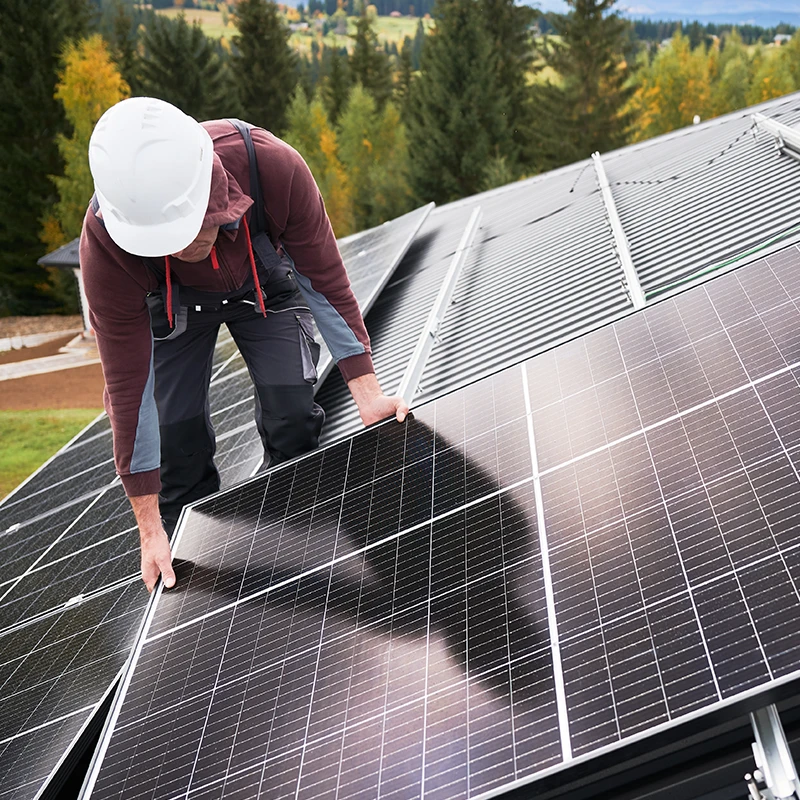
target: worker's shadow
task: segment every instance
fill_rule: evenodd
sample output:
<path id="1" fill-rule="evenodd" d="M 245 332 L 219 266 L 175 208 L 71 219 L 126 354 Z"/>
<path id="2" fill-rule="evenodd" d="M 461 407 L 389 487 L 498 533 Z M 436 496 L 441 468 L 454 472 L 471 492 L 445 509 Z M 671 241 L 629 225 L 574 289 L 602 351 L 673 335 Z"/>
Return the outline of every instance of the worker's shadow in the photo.
<path id="1" fill-rule="evenodd" d="M 428 686 L 437 682 L 430 672 L 434 668 L 442 685 L 468 677 L 501 701 L 510 695 L 509 675 L 514 671 L 514 705 L 543 702 L 536 685 L 550 672 L 550 648 L 532 483 L 528 481 L 510 490 L 495 480 L 497 456 L 493 446 L 470 458 L 470 441 L 453 446 L 424 423 L 411 417 L 404 425 L 388 424 L 361 435 L 359 446 L 370 447 L 369 436 L 379 437 L 383 460 L 374 458 L 361 486 L 348 490 L 343 504 L 337 499 L 290 519 L 282 518 L 283 501 L 271 510 L 262 500 L 261 483 L 249 485 L 249 497 L 217 506 L 209 517 L 222 529 L 234 519 L 243 543 L 261 537 L 266 547 L 228 547 L 225 556 L 200 554 L 193 560 L 176 559 L 177 587 L 162 597 L 157 623 L 163 627 L 189 611 L 216 608 L 260 592 L 267 588 L 267 608 L 298 630 L 298 615 L 305 615 L 319 631 L 324 618 L 325 638 L 346 640 L 349 633 L 383 641 L 385 647 L 403 650 L 406 663 L 429 663 Z M 489 470 L 480 461 L 492 462 Z"/>

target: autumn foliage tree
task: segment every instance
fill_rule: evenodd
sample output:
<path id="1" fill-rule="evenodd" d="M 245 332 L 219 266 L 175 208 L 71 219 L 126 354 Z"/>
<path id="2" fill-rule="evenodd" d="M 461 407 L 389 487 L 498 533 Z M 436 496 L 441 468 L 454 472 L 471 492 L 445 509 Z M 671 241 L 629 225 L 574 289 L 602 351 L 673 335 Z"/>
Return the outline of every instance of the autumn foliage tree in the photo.
<path id="1" fill-rule="evenodd" d="M 746 47 L 735 29 L 720 42 L 707 47 L 703 42 L 692 50 L 690 39 L 677 30 L 667 46 L 661 48 L 652 59 L 645 58 L 634 77 L 635 89 L 629 107 L 633 120 L 631 136 L 636 142 L 691 124 L 695 116 L 706 119 L 785 95 L 799 88 L 793 70 L 796 55 L 800 53 L 800 38 L 796 35 L 789 44 L 780 48 L 759 46 L 754 49 Z"/>
<path id="2" fill-rule="evenodd" d="M 68 45 L 63 56 L 64 66 L 57 85 L 55 95 L 62 105 L 72 130 L 70 136 L 59 134 L 56 138 L 58 149 L 64 162 L 64 175 L 52 177 L 59 197 L 45 223 L 43 239 L 51 250 L 80 235 L 84 215 L 93 191 L 93 184 L 88 161 L 88 147 L 91 134 L 101 115 L 110 107 L 129 95 L 129 88 L 112 60 L 107 45 L 98 33 L 88 38 Z"/>
<path id="3" fill-rule="evenodd" d="M 307 162 L 323 196 L 328 214 L 337 237 L 346 236 L 354 231 L 354 223 L 351 185 L 338 155 L 338 144 L 335 132 L 329 122 L 325 106 L 318 95 L 309 103 L 302 89 L 297 89 L 287 114 L 288 128 L 285 140 L 299 152 Z"/>
<path id="4" fill-rule="evenodd" d="M 353 213 L 357 230 L 373 227 L 408 211 L 411 206 L 411 193 L 408 183 L 408 148 L 405 130 L 396 107 L 388 101 L 381 110 L 372 96 L 359 84 L 353 88 L 339 121 L 338 130 L 339 156 L 352 187 Z"/>
<path id="5" fill-rule="evenodd" d="M 711 111 L 711 86 L 708 57 L 704 47 L 699 47 L 692 51 L 688 37 L 677 31 L 667 47 L 661 49 L 652 62 L 642 65 L 636 76 L 636 88 L 629 107 L 633 114 L 633 139 L 639 141 L 691 124 L 695 115 L 705 118 Z"/>

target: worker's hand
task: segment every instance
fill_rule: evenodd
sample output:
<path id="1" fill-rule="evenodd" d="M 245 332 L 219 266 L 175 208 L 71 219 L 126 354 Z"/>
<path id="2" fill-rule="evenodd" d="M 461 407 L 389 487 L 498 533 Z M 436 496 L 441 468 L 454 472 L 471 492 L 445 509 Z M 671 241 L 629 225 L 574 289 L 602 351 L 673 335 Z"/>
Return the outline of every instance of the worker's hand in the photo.
<path id="1" fill-rule="evenodd" d="M 347 385 L 357 405 L 362 422 L 366 426 L 393 416 L 400 422 L 404 421 L 409 411 L 408 406 L 401 397 L 387 396 L 383 392 L 373 372 L 350 380 Z"/>
<path id="2" fill-rule="evenodd" d="M 161 530 L 144 532 L 140 531 L 141 555 L 141 567 L 142 579 L 149 592 L 153 591 L 159 575 L 163 576 L 165 588 L 171 588 L 175 585 L 176 577 L 171 562 L 171 553 L 168 538 L 162 526 L 158 526 Z"/>
<path id="3" fill-rule="evenodd" d="M 363 423 L 366 426 L 385 419 L 391 416 L 395 416 L 398 422 L 403 422 L 409 410 L 407 405 L 402 398 L 394 396 L 388 396 L 381 394 L 381 395 L 371 399 L 363 403 L 358 403 L 358 410 Z"/>
<path id="4" fill-rule="evenodd" d="M 171 588 L 175 585 L 176 577 L 171 564 L 171 555 L 168 538 L 164 530 L 160 515 L 157 494 L 151 495 L 129 497 L 139 527 L 141 551 L 141 569 L 142 579 L 150 593 L 152 592 L 159 576 L 163 576 L 165 588 Z"/>

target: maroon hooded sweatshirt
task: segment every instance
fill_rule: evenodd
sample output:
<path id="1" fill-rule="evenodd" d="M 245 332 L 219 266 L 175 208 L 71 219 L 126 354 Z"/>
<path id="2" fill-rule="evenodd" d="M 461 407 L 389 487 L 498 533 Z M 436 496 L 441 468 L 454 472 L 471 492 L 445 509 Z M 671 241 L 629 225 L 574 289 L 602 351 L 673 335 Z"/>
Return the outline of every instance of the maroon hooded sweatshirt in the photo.
<path id="1" fill-rule="evenodd" d="M 160 492 L 159 466 L 152 454 L 144 465 L 134 457 L 135 450 L 158 453 L 158 422 L 156 415 L 142 411 L 153 406 L 151 373 L 153 341 L 145 295 L 158 290 L 158 279 L 141 258 L 123 251 L 110 238 L 102 222 L 90 206 L 85 217 L 80 246 L 81 269 L 105 379 L 104 404 L 113 428 L 115 465 L 129 497 Z M 373 372 L 369 339 L 340 254 L 319 190 L 306 163 L 294 149 L 268 132 L 254 127 L 251 132 L 255 147 L 270 239 L 278 251 L 288 254 L 294 262 L 298 285 L 313 311 L 321 333 L 346 381 Z M 249 163 L 243 137 L 228 121 L 203 122 L 213 142 L 215 154 L 209 205 L 202 227 L 220 226 L 240 220 L 250 208 Z M 220 268 L 214 269 L 210 258 L 194 264 L 170 258 L 172 282 L 208 292 L 231 292 L 243 286 L 252 273 L 247 240 L 243 225 L 237 230 L 221 231 L 215 246 Z"/>

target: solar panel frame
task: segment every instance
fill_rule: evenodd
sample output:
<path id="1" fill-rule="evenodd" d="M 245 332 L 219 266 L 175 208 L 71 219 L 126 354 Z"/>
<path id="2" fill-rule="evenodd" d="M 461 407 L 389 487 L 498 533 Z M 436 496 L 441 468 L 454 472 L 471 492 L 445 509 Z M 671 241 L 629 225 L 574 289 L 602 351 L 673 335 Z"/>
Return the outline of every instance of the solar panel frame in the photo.
<path id="1" fill-rule="evenodd" d="M 606 328 L 600 329 L 592 339 L 588 337 L 577 341 L 571 346 L 562 347 L 523 365 L 521 369 L 524 374 L 531 372 L 523 383 L 527 396 L 526 419 L 530 420 L 529 427 L 533 475 L 531 480 L 536 498 L 536 515 L 540 538 L 545 531 L 559 531 L 558 514 L 554 513 L 555 504 L 543 502 L 543 498 L 555 491 L 557 496 L 566 498 L 561 504 L 568 508 L 583 508 L 582 516 L 591 512 L 596 516 L 593 525 L 587 525 L 585 521 L 583 535 L 579 530 L 572 540 L 580 542 L 589 540 L 590 528 L 595 531 L 608 528 L 610 513 L 601 494 L 593 498 L 594 506 L 585 504 L 591 497 L 594 483 L 598 480 L 596 476 L 619 474 L 614 463 L 608 464 L 602 463 L 602 456 L 620 458 L 635 458 L 628 462 L 629 467 L 636 464 L 635 457 L 641 457 L 643 453 L 630 451 L 631 443 L 640 445 L 646 442 L 649 449 L 654 448 L 648 456 L 656 470 L 655 475 L 669 474 L 660 469 L 652 452 L 658 452 L 656 437 L 678 420 L 683 424 L 702 422 L 708 424 L 703 414 L 709 409 L 722 408 L 718 415 L 724 426 L 717 425 L 717 431 L 728 430 L 733 448 L 739 459 L 739 466 L 732 466 L 733 462 L 722 457 L 724 453 L 716 451 L 697 461 L 697 472 L 702 490 L 707 493 L 721 491 L 716 500 L 712 505 L 718 518 L 722 521 L 718 530 L 723 539 L 727 535 L 733 535 L 737 530 L 739 507 L 735 506 L 728 512 L 728 522 L 724 524 L 725 516 L 721 515 L 730 492 L 725 482 L 730 480 L 732 476 L 746 476 L 752 488 L 755 480 L 760 480 L 762 489 L 769 488 L 772 474 L 769 469 L 774 469 L 779 461 L 784 481 L 788 473 L 791 484 L 783 483 L 783 490 L 789 485 L 798 500 L 797 507 L 800 508 L 800 483 L 797 470 L 800 453 L 800 443 L 797 439 L 796 413 L 790 411 L 793 404 L 790 400 L 800 400 L 800 336 L 795 332 L 798 312 L 797 301 L 799 294 L 800 282 L 793 278 L 800 261 L 800 257 L 796 248 L 791 248 L 778 257 L 769 258 L 769 263 L 761 261 L 748 270 L 741 270 L 727 276 L 727 280 L 719 280 L 698 288 L 698 293 L 692 296 L 693 300 L 704 298 L 703 303 L 718 313 L 717 331 L 712 323 L 713 319 L 706 314 L 698 314 L 697 302 L 688 303 L 689 316 L 680 316 L 680 307 L 670 301 L 658 305 Z M 754 593 L 748 598 L 736 574 L 736 569 L 748 569 L 763 570 L 765 564 L 769 564 L 769 558 L 780 557 L 785 565 L 787 554 L 800 554 L 800 543 L 776 546 L 775 551 L 771 556 L 762 556 L 753 561 L 754 556 L 752 548 L 755 544 L 751 541 L 741 552 L 742 561 L 736 566 L 732 560 L 734 570 L 730 578 L 724 569 L 720 574 L 714 574 L 713 570 L 708 574 L 702 571 L 702 563 L 692 569 L 684 568 L 689 595 L 698 606 L 705 605 L 706 611 L 694 612 L 699 624 L 702 613 L 716 615 L 720 612 L 714 609 L 714 603 L 719 600 L 712 591 L 724 581 L 738 583 L 738 589 L 734 585 L 732 590 L 735 594 L 737 590 L 741 595 L 740 599 L 728 602 L 724 615 L 726 619 L 733 619 L 736 604 L 743 604 L 752 625 L 754 634 L 750 634 L 753 641 L 758 640 L 758 646 L 750 649 L 752 653 L 762 652 L 764 662 L 771 671 L 766 682 L 764 670 L 745 674 L 742 662 L 733 664 L 728 668 L 727 677 L 725 672 L 720 670 L 727 665 L 725 650 L 731 646 L 729 641 L 721 640 L 714 641 L 715 637 L 711 637 L 705 645 L 709 666 L 713 666 L 713 674 L 717 699 L 712 705 L 701 708 L 693 707 L 692 703 L 706 703 L 708 697 L 704 695 L 684 706 L 679 704 L 672 709 L 671 714 L 677 714 L 677 719 L 672 719 L 661 722 L 651 715 L 643 720 L 634 714 L 627 723 L 613 694 L 611 667 L 607 666 L 612 694 L 612 704 L 616 717 L 617 739 L 612 742 L 603 740 L 598 731 L 606 722 L 591 719 L 592 714 L 576 714 L 573 718 L 585 723 L 585 729 L 590 736 L 590 740 L 583 741 L 574 729 L 566 735 L 562 725 L 559 731 L 562 751 L 568 760 L 561 764 L 546 766 L 538 771 L 534 777 L 541 777 L 552 774 L 573 764 L 585 763 L 591 758 L 637 742 L 653 735 L 659 735 L 667 733 L 686 722 L 698 722 L 708 713 L 718 718 L 722 713 L 739 714 L 744 710 L 752 708 L 759 698 L 772 698 L 788 691 L 794 692 L 800 675 L 796 655 L 800 650 L 800 631 L 793 631 L 794 643 L 787 652 L 785 648 L 789 634 L 784 631 L 783 638 L 773 639 L 771 643 L 763 637 L 774 632 L 774 626 L 770 629 L 769 618 L 775 613 L 768 609 L 764 611 L 764 598 L 753 588 Z M 641 629 L 639 625 L 631 627 L 630 621 L 643 615 L 635 606 L 625 605 L 630 602 L 630 598 L 611 596 L 611 600 L 604 600 L 603 603 L 611 602 L 611 607 L 622 605 L 614 612 L 619 616 L 613 616 L 604 624 L 599 616 L 599 624 L 582 627 L 580 613 L 577 617 L 571 610 L 580 606 L 580 594 L 571 583 L 565 591 L 552 576 L 558 576 L 558 571 L 552 572 L 549 567 L 544 570 L 545 575 L 550 575 L 551 584 L 549 591 L 545 584 L 545 595 L 549 595 L 548 604 L 548 618 L 557 631 L 559 623 L 577 626 L 574 636 L 554 637 L 551 642 L 555 659 L 565 658 L 567 672 L 562 674 L 577 673 L 581 682 L 587 679 L 585 672 L 587 662 L 591 665 L 593 659 L 589 657 L 592 651 L 592 644 L 587 638 L 591 633 L 596 639 L 599 634 L 604 638 L 608 636 L 611 642 L 615 642 L 614 629 L 623 629 L 624 636 L 629 637 Z M 554 406 L 565 406 L 576 395 L 589 389 L 596 392 L 596 386 L 610 384 L 619 373 L 618 368 L 609 357 L 609 351 L 604 351 L 601 346 L 594 363 L 587 354 L 589 349 L 587 342 L 601 342 L 610 335 L 610 331 L 619 342 L 617 356 L 623 360 L 623 372 L 630 385 L 630 395 L 635 405 L 638 419 L 623 416 L 617 420 L 608 417 L 607 409 L 619 408 L 630 411 L 630 403 L 626 405 L 620 398 L 618 393 L 613 395 L 616 399 L 615 403 L 610 402 L 610 397 L 606 397 L 606 402 L 601 405 L 599 400 L 595 400 L 598 404 L 596 412 L 588 415 L 588 421 L 594 421 L 595 427 L 603 427 L 604 441 L 598 441 L 596 430 L 584 423 L 573 429 L 569 426 L 578 416 L 574 413 L 564 416 L 564 424 L 560 427 L 551 423 L 542 428 L 542 414 Z M 198 618 L 197 611 L 189 611 L 189 619 L 182 621 L 175 617 L 175 626 L 171 629 L 156 628 L 152 636 L 149 636 L 149 628 L 154 622 L 158 606 L 154 603 L 142 638 L 136 650 L 136 659 L 140 658 L 144 647 L 159 641 L 169 641 L 170 631 L 175 634 L 189 630 L 192 625 L 191 619 L 209 621 L 210 627 L 225 621 L 225 615 L 229 610 L 242 607 L 258 596 L 266 596 L 272 591 L 280 591 L 286 584 L 279 583 L 271 587 L 262 575 L 262 586 L 258 591 L 243 599 L 241 593 L 236 600 L 213 608 L 209 606 Z M 629 503 L 622 516 L 626 528 L 647 513 L 660 502 L 669 514 L 671 509 L 666 504 L 666 497 L 679 498 L 687 495 L 687 487 L 676 480 L 675 486 L 662 487 L 658 480 L 662 499 L 647 504 L 647 498 L 638 497 L 636 490 L 638 485 L 634 479 L 624 494 L 618 489 L 622 509 Z M 217 515 L 227 501 L 239 503 L 263 503 L 268 495 L 262 488 L 266 485 L 272 486 L 271 481 L 277 480 L 292 469 L 297 472 L 307 460 L 301 460 L 291 467 L 279 470 L 235 490 L 218 496 L 214 501 Z M 659 588 L 662 577 L 652 575 L 646 580 L 642 581 L 637 577 L 636 582 L 640 587 L 639 592 L 647 592 L 648 598 L 646 602 L 642 593 L 642 609 L 645 615 L 649 613 L 657 615 L 669 609 L 669 604 L 681 603 L 681 596 Z M 642 416 L 637 398 L 637 391 L 645 392 L 639 396 L 660 400 L 661 396 L 652 398 L 652 392 L 648 395 L 654 382 L 653 364 L 661 371 L 673 404 L 671 408 L 664 407 L 658 408 L 651 418 Z M 304 560 L 294 568 L 301 571 L 291 582 L 299 584 L 305 579 L 309 592 L 319 594 L 320 589 L 311 579 L 313 575 L 329 569 L 332 574 L 328 584 L 328 592 L 333 591 L 332 575 L 337 566 L 342 564 L 354 555 L 350 552 L 339 557 L 338 550 L 334 550 L 333 561 L 327 562 L 324 558 L 318 568 L 308 568 Z M 730 382 L 730 376 L 721 371 L 715 374 L 712 369 L 707 376 L 702 367 L 707 366 L 712 368 L 717 366 L 717 360 L 722 361 L 723 351 L 719 349 L 723 339 L 718 335 L 721 330 L 730 341 L 728 352 L 733 351 L 737 357 L 741 359 L 741 370 L 737 379 Z M 576 486 L 590 493 L 583 498 L 565 492 L 564 486 L 557 486 L 553 490 L 550 477 L 558 473 L 565 474 L 578 467 L 588 470 L 587 477 L 582 481 L 577 481 Z M 363 546 L 368 549 L 377 548 L 389 541 L 400 541 L 414 531 L 416 525 L 425 525 L 430 523 L 409 518 L 405 532 L 399 516 L 403 513 L 402 504 L 398 510 L 398 532 L 371 544 L 367 538 Z M 561 691 L 555 690 L 556 704 L 563 710 L 559 717 L 560 722 L 566 719 L 571 724 L 570 711 L 562 712 L 571 704 L 579 701 L 580 689 L 569 688 L 569 681 L 565 681 Z M 553 542 L 546 538 L 541 549 L 542 555 L 547 554 L 546 560 L 562 558 L 565 552 L 570 559 L 567 549 L 570 545 L 570 536 L 563 540 L 557 539 Z M 800 603 L 800 596 L 787 567 L 787 571 L 783 581 L 786 602 Z M 775 516 L 774 503 L 763 507 L 764 523 L 771 531 L 774 526 L 789 524 L 786 520 Z M 553 369 L 552 361 L 562 356 L 563 368 L 557 374 L 559 390 L 558 396 L 548 392 L 553 386 L 552 380 L 547 381 L 548 369 Z M 756 426 L 753 410 L 756 396 L 761 386 L 770 388 L 770 392 L 759 398 L 763 417 Z M 533 778 L 526 778 L 522 781 L 511 781 L 500 787 L 487 787 L 488 796 L 523 785 Z M 716 337 L 719 341 L 715 341 L 715 347 L 706 351 L 702 361 L 697 361 L 696 346 L 704 342 L 707 344 Z M 648 380 L 640 382 L 638 391 L 631 377 L 637 369 L 651 370 L 646 373 Z M 345 444 L 349 447 L 376 439 L 367 432 Z M 317 742 L 321 764 L 332 757 L 324 742 Z M 673 335 L 681 329 L 674 326 L 674 314 L 677 312 L 682 321 L 684 334 L 676 340 Z M 112 730 L 117 718 L 113 715 L 119 714 L 123 707 L 122 700 L 118 698 L 108 730 Z M 344 445 L 337 444 L 306 458 L 325 458 L 325 454 L 330 453 Z M 603 567 L 601 558 L 597 563 L 608 575 L 613 573 L 614 569 L 619 569 L 618 565 L 608 562 Z M 179 535 L 183 535 L 192 513 L 201 512 L 202 502 L 194 507 L 184 522 Z M 592 576 L 598 610 L 601 604 L 599 599 L 603 593 L 596 588 L 599 584 L 597 574 Z M 618 640 L 615 651 L 605 641 L 602 646 L 608 660 L 609 654 L 615 652 L 618 659 L 620 653 Z M 700 371 L 708 384 L 704 387 L 691 379 L 698 375 L 697 365 L 701 367 Z M 320 638 L 315 674 L 319 674 L 322 652 L 323 639 Z M 792 567 L 800 580 L 800 559 L 793 555 Z M 648 325 L 650 332 L 647 337 L 642 336 L 641 323 L 650 321 L 654 323 L 652 327 Z M 795 436 L 791 444 L 787 446 L 780 431 L 787 431 Z M 669 646 L 669 640 L 664 638 L 669 632 L 669 628 L 663 628 L 661 635 L 661 647 Z M 487 407 L 479 406 L 476 412 L 476 417 L 485 418 L 489 412 Z M 215 647 L 210 640 L 198 650 L 204 655 Z M 733 485 L 733 497 L 740 500 L 743 496 L 740 485 Z M 572 559 L 573 563 L 588 563 L 592 571 L 594 560 L 590 555 L 589 559 Z M 767 419 L 772 427 L 772 443 L 764 444 L 770 439 L 763 419 Z M 694 440 L 699 441 L 704 427 L 695 425 Z M 167 606 L 178 601 L 172 599 L 175 595 L 159 595 L 164 599 Z M 771 351 L 766 347 L 767 341 L 764 337 L 764 331 L 772 337 L 773 344 Z M 371 477 L 373 483 L 381 477 L 376 473 L 374 455 Z M 222 546 L 223 555 L 227 556 L 231 540 L 226 540 Z M 748 303 L 753 313 L 742 315 L 740 309 Z M 557 441 L 548 441 L 543 432 L 554 429 L 555 434 L 550 438 Z M 775 575 L 770 574 L 770 590 L 776 591 Z M 634 468 L 625 474 L 631 474 L 635 480 L 641 476 Z M 701 636 L 714 628 L 700 625 Z M 689 345 L 694 354 L 695 366 L 691 359 L 687 362 L 686 357 L 693 354 L 688 352 Z M 130 681 L 134 674 L 132 670 L 126 678 L 126 690 L 130 685 Z M 221 793 L 209 790 L 207 797 L 220 797 Z M 744 399 L 750 399 L 750 409 L 744 408 L 741 404 Z M 605 434 L 606 418 L 612 434 L 611 438 Z M 737 638 L 741 638 L 745 628 L 740 626 L 737 630 Z M 98 759 L 92 776 L 96 776 L 102 755 Z M 423 406 L 417 413 L 424 418 L 427 412 Z M 382 430 L 391 430 L 394 423 L 386 423 Z M 617 675 L 616 681 L 625 679 L 625 672 Z M 672 668 L 678 674 L 684 665 L 680 665 Z M 297 784 L 297 791 L 303 794 L 303 784 Z M 729 419 L 725 417 L 725 408 L 732 411 Z M 470 496 L 465 483 L 464 492 L 464 499 Z M 606 708 L 602 703 L 598 713 L 605 713 Z M 270 629 L 269 633 L 273 637 L 278 635 L 276 630 Z M 480 501 L 480 494 L 477 499 L 468 504 L 465 508 Z M 661 677 L 661 691 L 664 692 L 665 680 Z M 457 396 L 451 396 L 449 402 L 458 402 Z M 543 462 L 539 463 L 540 441 Z M 603 426 L 596 426 L 597 419 L 603 420 Z M 357 482 L 349 491 L 358 491 Z M 292 771 L 300 766 L 293 762 L 291 766 Z M 779 279 L 785 275 L 788 286 Z M 664 389 L 658 389 L 658 395 L 665 395 Z M 229 627 L 228 637 L 232 636 L 234 629 Z M 598 383 L 595 378 L 595 372 L 602 378 Z M 108 746 L 108 734 L 104 740 L 104 747 Z M 239 777 L 244 780 L 244 771 L 239 771 Z M 764 359 L 764 352 L 770 353 L 770 358 Z M 539 436 L 533 434 L 539 424 Z M 213 567 L 208 572 L 210 576 L 215 575 Z M 786 652 L 795 654 L 786 660 Z M 306 755 L 298 755 L 301 764 Z M 345 488 L 342 497 L 346 497 L 349 490 Z M 668 613 L 663 619 L 668 623 L 670 618 Z M 431 502 L 435 504 L 435 495 L 431 494 Z M 205 797 L 206 793 L 201 791 L 197 796 Z M 253 628 L 250 637 L 254 635 L 258 628 Z M 766 498 L 770 495 L 766 491 L 761 494 Z M 723 679 L 732 681 L 723 686 Z M 481 453 L 483 445 L 479 445 L 477 452 Z M 289 664 L 284 655 L 283 665 Z M 503 380 L 499 375 L 492 380 Z M 680 693 L 669 697 L 680 698 Z M 181 552 L 179 539 L 177 553 Z M 767 404 L 771 404 L 771 411 L 767 410 Z M 764 320 L 766 316 L 769 325 L 765 325 Z M 570 450 L 564 450 L 564 442 Z M 235 555 L 235 547 L 229 551 Z M 388 502 L 384 505 L 391 507 L 392 503 Z M 222 516 L 223 521 L 231 516 Z M 725 550 L 729 549 L 730 545 L 726 543 Z M 309 725 L 314 717 L 309 716 Z M 411 721 L 407 719 L 405 724 L 410 725 Z M 651 640 L 655 641 L 651 629 Z M 274 608 L 269 614 L 277 613 Z M 324 485 L 320 479 L 317 485 Z M 430 516 L 432 521 L 436 520 L 435 516 Z M 681 658 L 688 658 L 684 652 Z M 264 767 L 266 760 L 262 765 L 262 777 Z M 678 353 L 681 358 L 673 358 Z M 452 421 L 448 419 L 448 425 L 452 425 Z M 391 465 L 391 457 L 386 461 Z M 678 478 L 682 478 L 682 473 L 678 473 Z M 327 611 L 323 615 L 323 625 Z M 708 584 L 711 588 L 705 587 L 704 582 Z M 769 648 L 772 655 L 766 654 Z M 723 660 L 714 661 L 712 657 Z M 641 725 L 645 725 L 646 729 L 642 730 Z M 251 490 L 252 498 L 247 494 Z M 431 506 L 431 515 L 435 512 Z M 561 649 L 562 642 L 564 646 L 563 653 Z M 285 624 L 290 624 L 290 617 Z M 758 344 L 754 349 L 753 342 Z M 792 352 L 796 357 L 791 359 Z M 480 439 L 481 435 L 472 438 Z M 259 499 L 259 491 L 263 495 Z M 763 543 L 757 541 L 756 546 Z M 617 670 L 621 662 L 617 662 Z M 789 272 L 785 271 L 788 264 Z M 508 402 L 506 397 L 502 402 Z M 642 408 L 647 408 L 646 402 Z M 395 578 L 396 586 L 399 581 Z M 739 424 L 737 420 L 745 422 Z M 594 702 L 597 707 L 596 696 Z M 764 304 L 769 307 L 764 309 Z"/>

